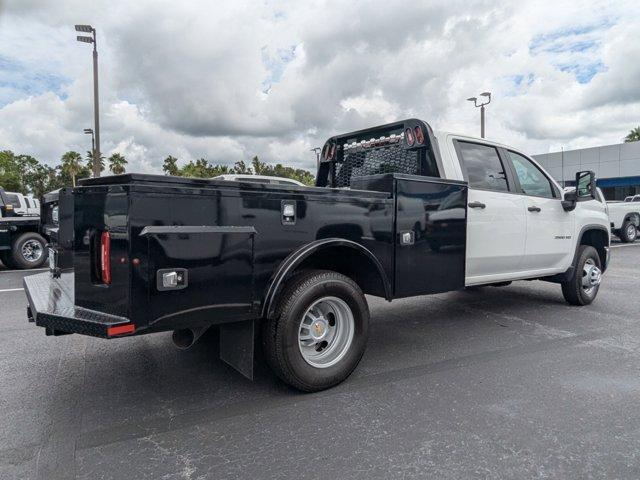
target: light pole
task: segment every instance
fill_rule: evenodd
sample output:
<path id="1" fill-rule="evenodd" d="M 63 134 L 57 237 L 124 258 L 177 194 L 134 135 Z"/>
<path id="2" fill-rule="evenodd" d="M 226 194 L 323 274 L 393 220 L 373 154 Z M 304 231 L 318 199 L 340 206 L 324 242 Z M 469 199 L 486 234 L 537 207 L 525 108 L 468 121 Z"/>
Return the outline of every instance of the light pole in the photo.
<path id="1" fill-rule="evenodd" d="M 309 150 L 313 152 L 316 154 L 316 158 L 317 162 L 316 168 L 318 168 L 320 161 L 320 157 L 321 147 L 315 147 Z"/>
<path id="2" fill-rule="evenodd" d="M 481 117 L 481 138 L 485 138 L 485 110 L 484 106 L 489 104 L 491 101 L 491 92 L 484 92 L 479 95 L 488 99 L 486 102 L 478 104 L 478 97 L 471 97 L 466 100 L 473 102 L 475 107 L 480 107 Z"/>
<path id="3" fill-rule="evenodd" d="M 91 135 L 92 147 L 91 151 L 92 153 L 92 157 L 94 160 L 94 162 L 96 157 L 95 154 L 95 138 L 93 129 L 87 128 L 85 129 L 84 130 L 84 134 L 89 134 Z"/>
<path id="4" fill-rule="evenodd" d="M 75 30 L 79 32 L 89 33 L 93 36 L 87 36 L 81 35 L 76 37 L 78 41 L 86 43 L 93 43 L 93 75 L 94 97 L 94 130 L 95 134 L 93 154 L 93 177 L 100 177 L 100 159 L 101 155 L 100 148 L 99 111 L 98 78 L 98 59 L 96 35 L 96 31 L 91 25 L 75 25 Z"/>

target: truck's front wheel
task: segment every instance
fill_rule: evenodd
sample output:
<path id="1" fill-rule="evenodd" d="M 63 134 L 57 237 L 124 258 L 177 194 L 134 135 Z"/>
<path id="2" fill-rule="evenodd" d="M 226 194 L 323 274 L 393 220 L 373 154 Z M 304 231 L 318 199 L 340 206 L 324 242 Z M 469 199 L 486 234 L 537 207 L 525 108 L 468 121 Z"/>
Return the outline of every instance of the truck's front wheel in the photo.
<path id="1" fill-rule="evenodd" d="M 368 334 L 369 312 L 365 297 L 357 284 L 347 277 L 332 271 L 311 271 L 294 276 L 284 290 L 273 318 L 265 321 L 262 334 L 264 351 L 271 368 L 283 381 L 300 390 L 309 392 L 322 390 L 334 386 L 348 377 L 357 366 L 365 350 Z"/>
<path id="2" fill-rule="evenodd" d="M 563 295 L 566 301 L 571 304 L 581 306 L 590 304 L 595 298 L 599 289 L 601 277 L 601 265 L 600 258 L 597 251 L 593 247 L 585 245 L 580 245 L 578 249 L 574 273 L 570 280 L 562 283 L 562 289 Z"/>
<path id="3" fill-rule="evenodd" d="M 13 243 L 12 248 L 11 260 L 16 268 L 24 269 L 37 268 L 42 266 L 47 259 L 46 242 L 44 238 L 35 232 L 26 232 L 16 238 Z"/>

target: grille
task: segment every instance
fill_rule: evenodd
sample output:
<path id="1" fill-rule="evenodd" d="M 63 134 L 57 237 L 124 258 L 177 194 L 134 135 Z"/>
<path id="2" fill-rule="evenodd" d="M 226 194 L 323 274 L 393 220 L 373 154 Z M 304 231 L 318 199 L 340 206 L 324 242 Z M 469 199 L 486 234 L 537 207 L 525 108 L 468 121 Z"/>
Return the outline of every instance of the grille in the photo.
<path id="1" fill-rule="evenodd" d="M 340 188 L 349 187 L 352 177 L 389 173 L 420 174 L 421 156 L 424 149 L 409 150 L 404 148 L 402 142 L 402 134 L 383 141 L 374 141 L 349 144 L 344 145 L 342 158 L 335 162 L 333 166 L 333 188 Z"/>

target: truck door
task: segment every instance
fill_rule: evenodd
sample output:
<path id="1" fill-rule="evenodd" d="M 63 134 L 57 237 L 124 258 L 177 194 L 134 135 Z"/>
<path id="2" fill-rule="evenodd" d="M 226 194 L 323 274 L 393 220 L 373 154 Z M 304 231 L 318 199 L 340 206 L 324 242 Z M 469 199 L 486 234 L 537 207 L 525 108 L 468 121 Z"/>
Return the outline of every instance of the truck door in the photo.
<path id="1" fill-rule="evenodd" d="M 519 195 L 514 195 L 515 187 L 511 172 L 507 169 L 495 146 L 472 141 L 454 140 L 456 150 L 465 178 L 469 182 L 466 264 L 466 278 L 468 284 L 490 281 L 498 281 L 520 271 L 525 248 L 526 221 L 525 216 L 524 198 Z"/>
<path id="2" fill-rule="evenodd" d="M 567 269 L 573 257 L 574 251 L 571 247 L 573 243 L 574 216 L 564 210 L 561 204 L 560 193 L 541 169 L 530 160 L 521 154 L 508 150 L 506 154 L 513 165 L 518 185 L 525 201 L 526 231 L 526 241 L 525 254 L 522 265 L 524 270 Z"/>
<path id="3" fill-rule="evenodd" d="M 396 221 L 397 236 L 395 259 L 395 297 L 403 297 L 450 291 L 463 288 L 465 280 L 464 270 L 465 263 L 466 217 L 467 187 L 463 182 L 418 176 L 395 174 Z"/>

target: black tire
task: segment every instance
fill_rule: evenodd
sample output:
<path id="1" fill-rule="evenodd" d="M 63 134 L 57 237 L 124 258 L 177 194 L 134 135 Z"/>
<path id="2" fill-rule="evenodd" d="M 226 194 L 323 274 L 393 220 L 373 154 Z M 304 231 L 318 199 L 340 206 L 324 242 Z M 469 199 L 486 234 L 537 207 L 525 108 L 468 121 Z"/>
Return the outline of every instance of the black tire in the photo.
<path id="1" fill-rule="evenodd" d="M 47 242 L 45 240 L 42 236 L 34 232 L 25 232 L 15 239 L 12 245 L 12 249 L 11 260 L 16 268 L 23 269 L 37 268 L 42 266 L 47 259 L 47 250 L 45 247 Z M 28 242 L 35 242 L 41 250 L 41 252 L 37 259 L 29 259 L 27 256 L 23 255 L 23 246 Z"/>
<path id="2" fill-rule="evenodd" d="M 561 284 L 562 288 L 562 292 L 565 299 L 570 305 L 582 306 L 590 304 L 596 298 L 599 288 L 599 284 L 595 286 L 590 290 L 586 290 L 582 284 L 585 264 L 590 261 L 601 270 L 601 263 L 600 258 L 595 248 L 585 245 L 579 245 L 577 253 L 577 257 L 573 276 L 570 280 Z"/>
<path id="3" fill-rule="evenodd" d="M 294 276 L 284 288 L 273 318 L 263 320 L 262 337 L 263 349 L 268 363 L 276 375 L 286 383 L 299 390 L 307 392 L 320 391 L 336 385 L 345 380 L 357 366 L 365 350 L 368 336 L 369 312 L 366 300 L 359 286 L 348 277 L 333 271 L 311 270 Z M 347 305 L 353 317 L 353 337 L 343 355 L 335 364 L 321 368 L 308 363 L 301 352 L 298 335 L 306 311 L 318 300 L 327 297 L 337 298 Z"/>
<path id="4" fill-rule="evenodd" d="M 13 263 L 11 256 L 11 250 L 3 250 L 1 251 L 0 252 L 0 260 L 5 267 L 9 269 L 14 269 L 16 268 L 14 264 Z"/>
<path id="5" fill-rule="evenodd" d="M 631 243 L 635 241 L 637 237 L 637 228 L 635 224 L 630 220 L 626 220 L 623 224 L 618 234 L 620 240 L 624 243 Z"/>

